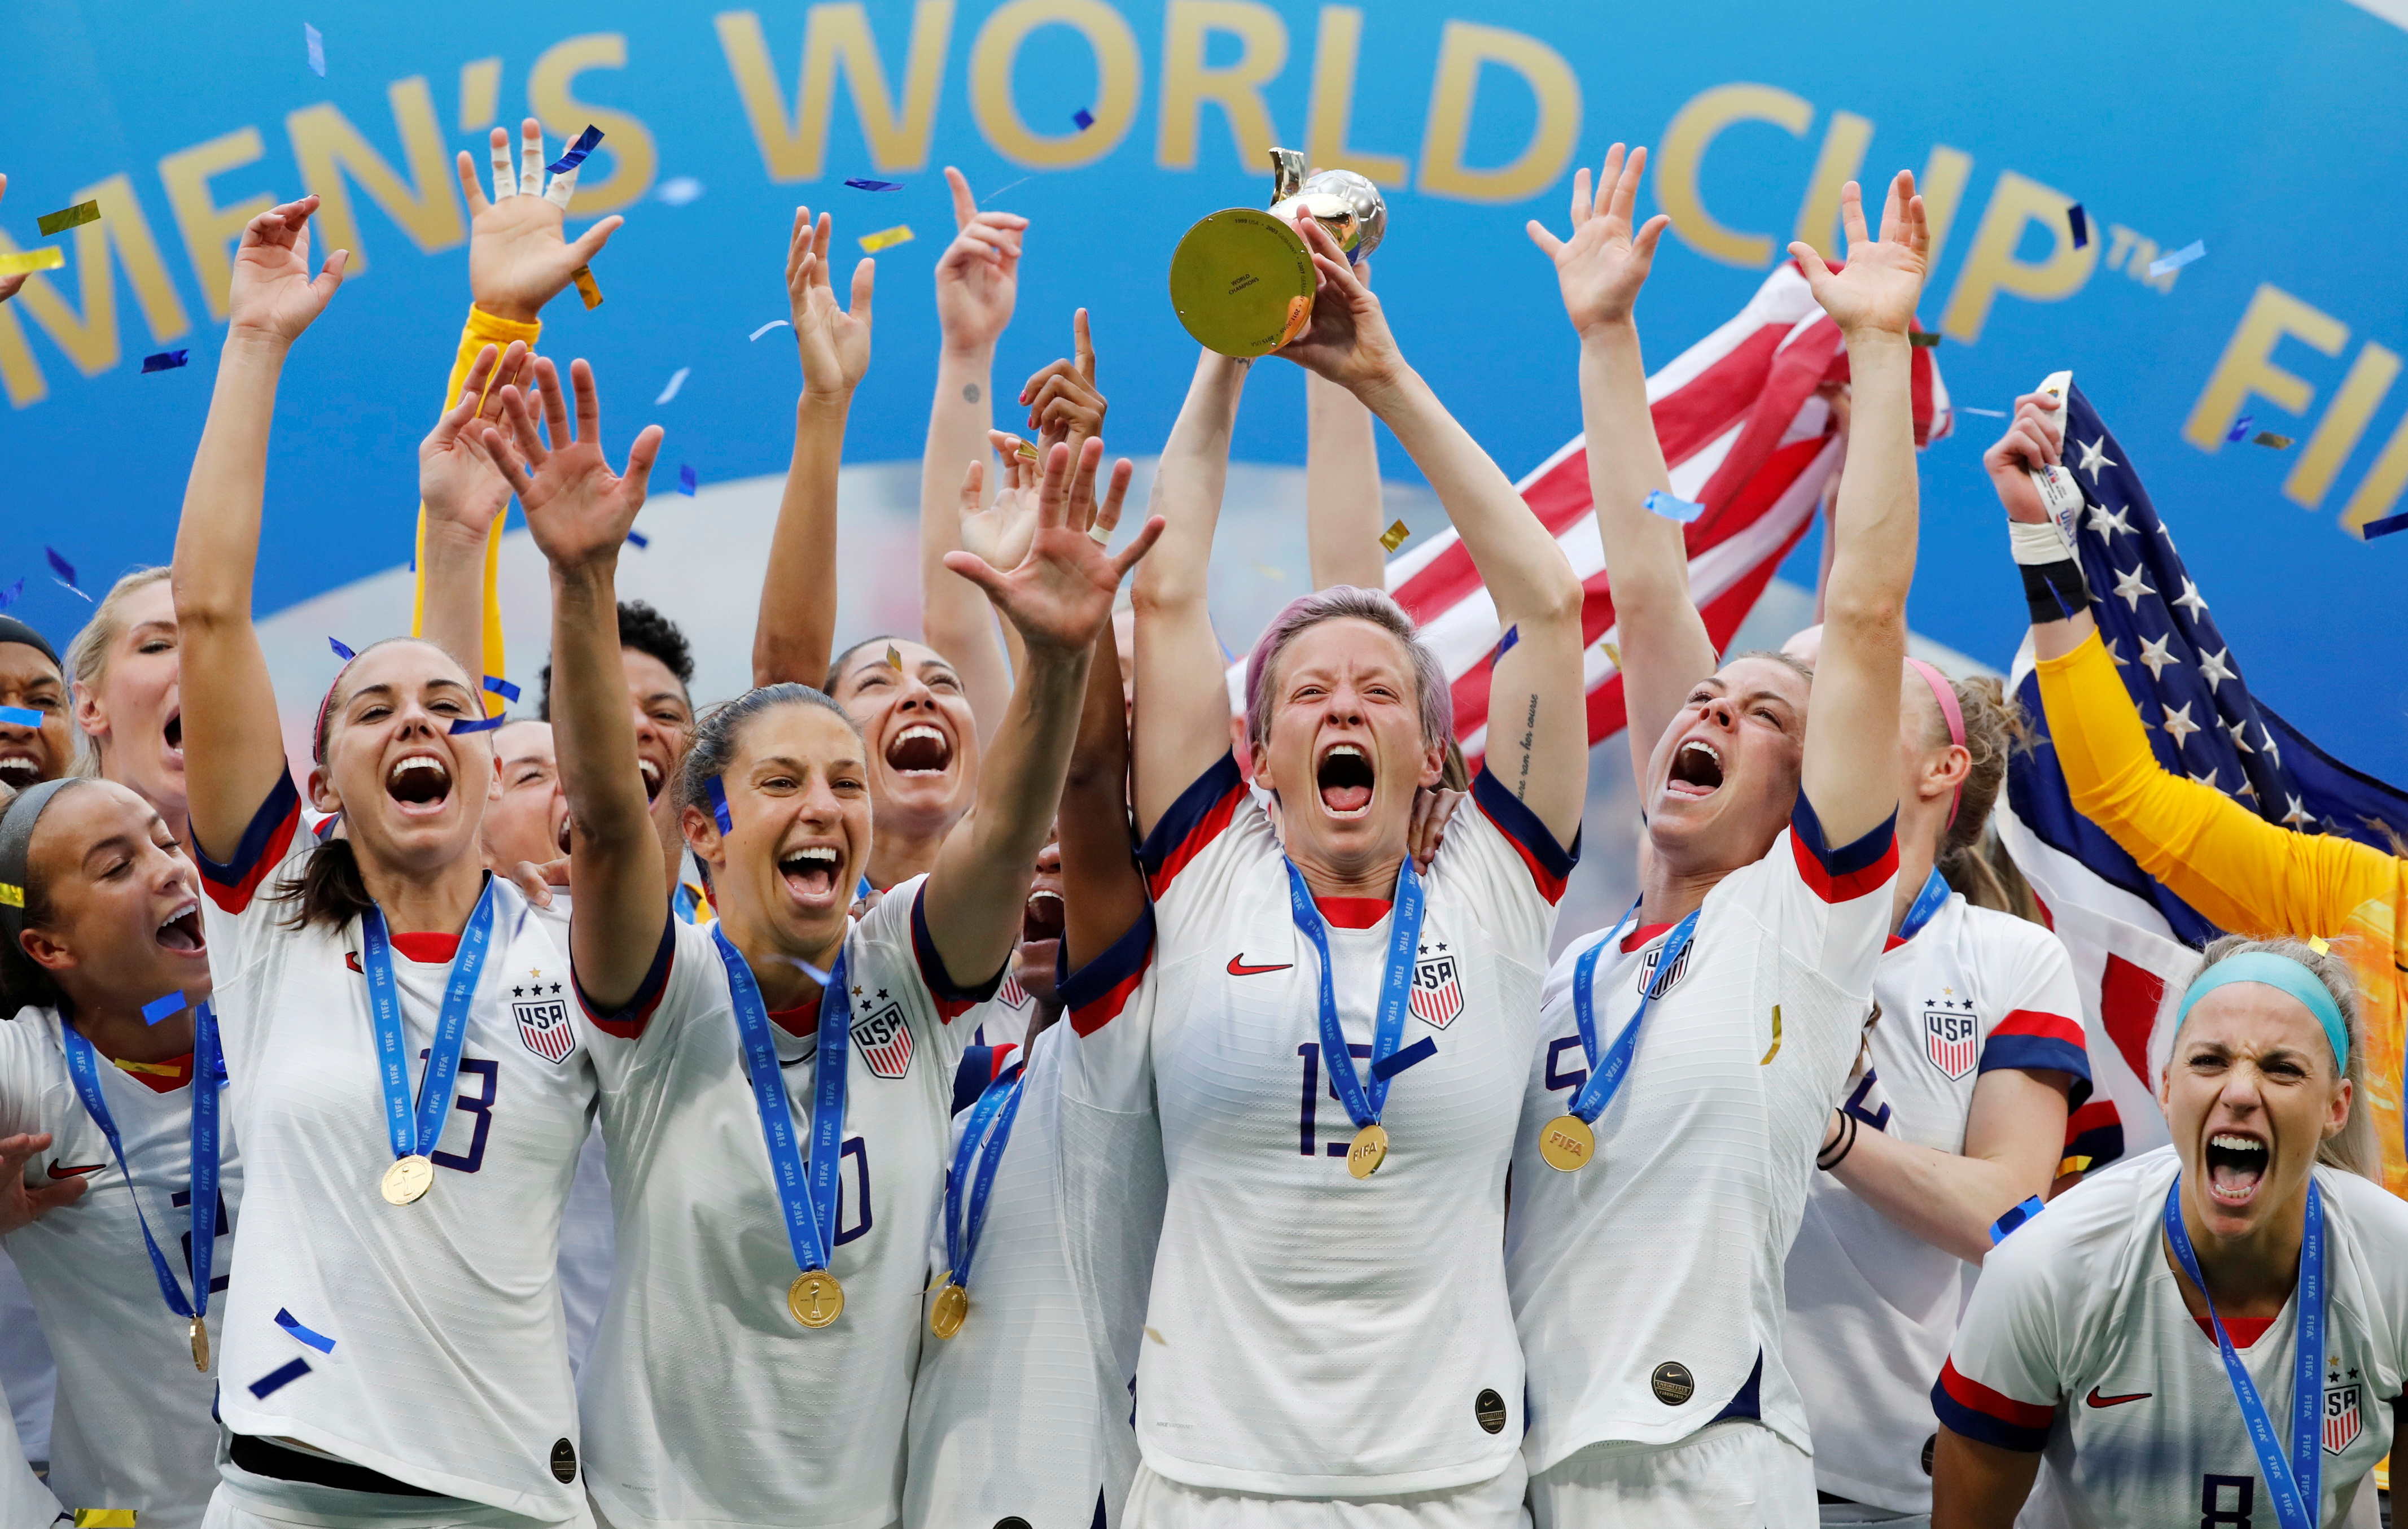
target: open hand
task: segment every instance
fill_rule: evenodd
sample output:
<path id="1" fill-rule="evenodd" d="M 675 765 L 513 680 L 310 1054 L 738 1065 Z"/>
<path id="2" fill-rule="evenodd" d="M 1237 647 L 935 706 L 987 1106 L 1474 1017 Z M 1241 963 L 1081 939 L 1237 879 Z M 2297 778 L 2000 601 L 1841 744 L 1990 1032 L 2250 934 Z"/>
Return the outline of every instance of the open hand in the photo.
<path id="1" fill-rule="evenodd" d="M 2028 473 L 2061 462 L 2065 424 L 2060 400 L 2043 392 L 2019 397 L 2009 428 L 1984 454 L 1983 463 L 2011 520 L 2035 524 L 2046 524 L 2051 518 L 2040 492 Z"/>
<path id="2" fill-rule="evenodd" d="M 20 290 L 27 279 L 26 273 L 20 273 L 0 278 L 0 302 L 5 302 Z M 5 198 L 8 177 L 0 173 L 0 198 Z"/>
<path id="3" fill-rule="evenodd" d="M 480 546 L 511 497 L 510 485 L 485 447 L 482 429 L 470 428 L 472 422 L 494 422 L 503 418 L 503 388 L 522 384 L 530 360 L 523 342 L 514 340 L 504 353 L 487 344 L 472 362 L 458 399 L 423 440 L 419 452 L 422 502 L 426 511 L 430 535 L 440 529 L 455 530 Z"/>
<path id="4" fill-rule="evenodd" d="M 959 533 L 964 547 L 994 568 L 1006 570 L 1017 566 L 1025 555 L 1036 528 L 1044 453 L 1026 456 L 1021 438 L 991 429 L 988 440 L 999 459 L 1002 484 L 992 505 L 982 505 L 985 462 L 973 459 L 966 475 L 959 511 Z"/>
<path id="5" fill-rule="evenodd" d="M 952 195 L 958 234 L 938 261 L 935 275 L 938 315 L 944 344 L 952 350 L 968 350 L 992 345 L 1010 323 L 1016 299 L 1016 272 L 1028 219 L 1014 213 L 978 210 L 966 178 L 953 166 L 944 171 Z"/>
<path id="6" fill-rule="evenodd" d="M 507 129 L 493 127 L 490 142 L 494 185 L 492 201 L 488 201 L 468 151 L 457 154 L 457 172 L 471 215 L 469 267 L 473 303 L 490 315 L 516 322 L 534 323 L 543 307 L 569 284 L 575 271 L 588 265 L 624 220 L 616 214 L 603 219 L 572 243 L 564 239 L 565 215 L 581 166 L 574 166 L 545 183 L 544 140 L 540 124 L 531 116 L 523 122 L 520 168 L 513 174 Z"/>
<path id="7" fill-rule="evenodd" d="M 1026 555 L 1010 570 L 997 570 L 967 551 L 948 552 L 944 565 L 981 587 L 1030 648 L 1064 653 L 1086 651 L 1111 618 L 1113 598 L 1121 581 L 1159 538 L 1166 521 L 1154 515 L 1121 555 L 1110 555 L 1104 543 L 1117 525 L 1133 466 L 1125 458 L 1115 464 L 1107 496 L 1099 506 L 1094 497 L 1094 477 L 1104 454 L 1102 441 L 1091 439 L 1083 446 L 1074 472 L 1068 445 L 1055 445 L 1046 456 L 1035 530 Z"/>
<path id="8" fill-rule="evenodd" d="M 810 396 L 830 398 L 848 398 L 867 369 L 871 350 L 871 311 L 876 263 L 867 257 L 857 263 L 852 278 L 850 311 L 837 304 L 826 265 L 832 236 L 832 218 L 823 212 L 814 225 L 808 207 L 797 208 L 785 270 L 792 324 Z"/>
<path id="9" fill-rule="evenodd" d="M 308 219 L 321 204 L 314 193 L 260 214 L 245 225 L 233 261 L 228 318 L 229 339 L 245 332 L 289 343 L 298 338 L 323 310 L 342 281 L 349 251 L 334 251 L 318 275 L 311 277 Z"/>
<path id="10" fill-rule="evenodd" d="M 1915 192 L 1913 172 L 1901 169 L 1890 184 L 1883 211 L 1879 240 L 1869 238 L 1857 182 L 1851 180 L 1842 190 L 1842 217 L 1849 246 L 1843 270 L 1834 274 L 1810 244 L 1793 241 L 1787 248 L 1805 273 L 1814 297 L 1845 334 L 1879 332 L 1902 338 L 1909 332 L 1921 288 L 1929 267 L 1929 237 L 1923 200 Z"/>
<path id="11" fill-rule="evenodd" d="M 1096 353 L 1091 339 L 1088 310 L 1081 307 L 1073 315 L 1074 345 L 1073 357 L 1054 362 L 1029 378 L 1021 391 L 1020 402 L 1029 409 L 1027 427 L 1037 434 L 1040 454 L 1057 442 L 1068 444 L 1075 461 L 1085 439 L 1099 436 L 1109 403 L 1095 386 Z"/>
<path id="12" fill-rule="evenodd" d="M 1626 161 L 1624 144 L 1612 146 L 1598 177 L 1594 199 L 1585 167 L 1577 172 L 1571 196 L 1572 235 L 1569 240 L 1558 240 L 1536 219 L 1525 225 L 1529 238 L 1555 265 L 1563 302 L 1575 330 L 1584 336 L 1599 325 L 1627 323 L 1670 218 L 1659 212 L 1633 236 L 1632 215 L 1648 152 L 1643 146 L 1630 151 Z"/>
<path id="13" fill-rule="evenodd" d="M 493 425 L 480 425 L 485 446 L 520 499 L 533 538 L 555 570 L 612 564 L 645 498 L 648 479 L 665 435 L 658 426 L 647 426 L 631 445 L 624 476 L 609 469 L 600 439 L 599 406 L 590 365 L 581 358 L 571 363 L 571 379 L 576 396 L 576 428 L 572 438 L 568 407 L 550 359 L 533 363 L 549 448 L 523 395 L 514 386 L 502 391 L 510 437 Z"/>
<path id="14" fill-rule="evenodd" d="M 13 1233 L 52 1210 L 75 1203 L 87 1190 L 86 1176 L 77 1176 L 36 1189 L 24 1183 L 24 1166 L 33 1157 L 51 1147 L 52 1138 L 48 1132 L 0 1137 L 0 1235 Z"/>
<path id="15" fill-rule="evenodd" d="M 1405 371 L 1405 364 L 1384 318 L 1383 310 L 1334 238 L 1316 218 L 1304 214 L 1297 224 L 1319 275 L 1310 322 L 1302 335 L 1275 353 L 1357 394 L 1394 381 Z"/>

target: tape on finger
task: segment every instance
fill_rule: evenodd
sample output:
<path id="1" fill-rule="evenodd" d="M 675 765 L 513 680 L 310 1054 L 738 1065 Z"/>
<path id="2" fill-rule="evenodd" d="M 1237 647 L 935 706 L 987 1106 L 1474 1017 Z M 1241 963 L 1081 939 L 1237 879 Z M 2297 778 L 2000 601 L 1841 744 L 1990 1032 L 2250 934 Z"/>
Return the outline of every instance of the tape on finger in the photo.
<path id="1" fill-rule="evenodd" d="M 509 143 L 506 136 L 501 142 L 491 149 L 491 161 L 494 183 L 494 200 L 498 202 L 516 195 L 518 187 Z"/>
<path id="2" fill-rule="evenodd" d="M 544 195 L 546 200 L 566 211 L 574 195 L 580 169 L 580 166 L 573 165 L 566 170 L 552 177 Z"/>

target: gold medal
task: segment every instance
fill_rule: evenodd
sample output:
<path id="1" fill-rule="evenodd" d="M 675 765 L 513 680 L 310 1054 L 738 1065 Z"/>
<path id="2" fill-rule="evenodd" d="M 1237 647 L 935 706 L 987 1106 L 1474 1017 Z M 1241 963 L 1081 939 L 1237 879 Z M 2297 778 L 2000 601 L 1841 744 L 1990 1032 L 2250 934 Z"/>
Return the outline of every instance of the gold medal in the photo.
<path id="1" fill-rule="evenodd" d="M 800 1273 L 790 1286 L 787 1296 L 789 1309 L 798 1322 L 810 1329 L 824 1328 L 834 1322 L 843 1311 L 845 1300 L 841 1286 L 833 1275 L 824 1269 Z"/>
<path id="2" fill-rule="evenodd" d="M 949 1339 L 957 1334 L 964 1323 L 970 1305 L 966 1290 L 962 1286 L 949 1279 L 935 1299 L 929 1317 L 930 1329 L 939 1338 Z"/>
<path id="3" fill-rule="evenodd" d="M 209 1369 L 210 1345 L 204 1320 L 198 1316 L 191 1320 L 189 1335 L 191 1349 L 197 1370 L 205 1375 Z"/>
<path id="4" fill-rule="evenodd" d="M 1575 1115 L 1566 1114 L 1549 1122 L 1542 1130 L 1540 1144 L 1541 1157 L 1551 1168 L 1570 1173 L 1584 1167 L 1592 1160 L 1596 1146 L 1593 1129 Z"/>
<path id="5" fill-rule="evenodd" d="M 1347 1154 L 1348 1170 L 1356 1179 L 1368 1179 L 1383 1162 L 1389 1145 L 1388 1134 L 1383 1126 L 1375 1122 L 1362 1128 L 1354 1138 Z"/>
<path id="6" fill-rule="evenodd" d="M 395 1205 L 411 1204 L 423 1197 L 431 1187 L 434 1175 L 431 1161 L 424 1155 L 411 1154 L 395 1160 L 381 1177 L 380 1191 L 386 1202 Z"/>

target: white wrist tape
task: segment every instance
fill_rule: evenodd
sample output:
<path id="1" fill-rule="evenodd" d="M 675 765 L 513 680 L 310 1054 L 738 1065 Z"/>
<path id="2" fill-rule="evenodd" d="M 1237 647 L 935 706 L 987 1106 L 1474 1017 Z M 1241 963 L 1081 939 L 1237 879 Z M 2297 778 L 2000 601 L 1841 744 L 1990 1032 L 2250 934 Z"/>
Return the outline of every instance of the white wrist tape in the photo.
<path id="1" fill-rule="evenodd" d="M 2057 522 L 2053 520 L 2045 523 L 2009 521 L 2010 541 L 2013 559 L 2019 566 L 2042 567 L 2077 558 L 2077 554 L 2062 533 Z"/>

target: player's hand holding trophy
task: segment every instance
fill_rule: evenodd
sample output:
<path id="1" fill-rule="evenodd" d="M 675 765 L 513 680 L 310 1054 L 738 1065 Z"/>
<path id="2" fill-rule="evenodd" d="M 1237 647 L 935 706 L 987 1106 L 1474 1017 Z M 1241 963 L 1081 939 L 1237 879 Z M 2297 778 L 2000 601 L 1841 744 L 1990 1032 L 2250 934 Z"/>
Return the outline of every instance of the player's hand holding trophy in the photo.
<path id="1" fill-rule="evenodd" d="M 1321 170 L 1307 177 L 1303 155 L 1291 150 L 1273 149 L 1273 197 L 1268 209 L 1226 209 L 1198 221 L 1182 238 L 1171 262 L 1169 282 L 1173 305 L 1189 334 L 1211 351 L 1236 357 L 1255 357 L 1274 352 L 1302 334 L 1310 322 L 1317 280 L 1314 265 L 1296 224 L 1307 212 L 1320 222 L 1351 261 L 1358 263 L 1375 249 L 1384 234 L 1385 206 L 1373 182 L 1351 170 Z"/>

